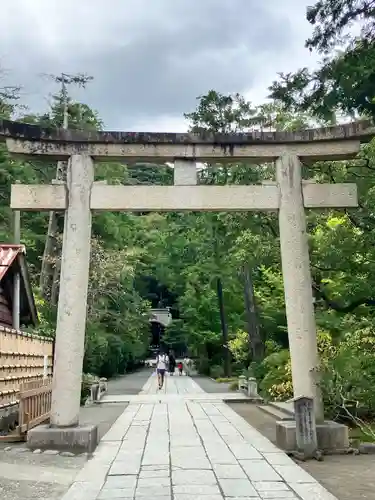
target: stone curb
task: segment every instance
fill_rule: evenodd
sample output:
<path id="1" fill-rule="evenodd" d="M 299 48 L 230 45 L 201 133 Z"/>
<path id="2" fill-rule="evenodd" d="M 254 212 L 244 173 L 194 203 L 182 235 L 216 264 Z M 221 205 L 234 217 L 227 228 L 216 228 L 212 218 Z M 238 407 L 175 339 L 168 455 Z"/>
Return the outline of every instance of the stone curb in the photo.
<path id="1" fill-rule="evenodd" d="M 375 443 L 371 443 L 365 442 L 367 443 L 360 443 L 359 447 L 358 448 L 360 454 L 375 454 Z"/>

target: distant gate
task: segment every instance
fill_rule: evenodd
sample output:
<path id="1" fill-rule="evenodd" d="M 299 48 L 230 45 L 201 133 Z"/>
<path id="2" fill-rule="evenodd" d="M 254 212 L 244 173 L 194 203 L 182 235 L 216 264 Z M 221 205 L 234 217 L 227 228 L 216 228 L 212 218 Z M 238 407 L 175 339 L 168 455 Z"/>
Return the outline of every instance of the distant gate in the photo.
<path id="1" fill-rule="evenodd" d="M 172 320 L 172 316 L 169 308 L 164 308 L 166 309 L 159 308 L 161 309 L 151 309 L 150 312 L 150 322 L 155 322 L 159 323 L 165 327 L 169 326 L 171 324 Z"/>

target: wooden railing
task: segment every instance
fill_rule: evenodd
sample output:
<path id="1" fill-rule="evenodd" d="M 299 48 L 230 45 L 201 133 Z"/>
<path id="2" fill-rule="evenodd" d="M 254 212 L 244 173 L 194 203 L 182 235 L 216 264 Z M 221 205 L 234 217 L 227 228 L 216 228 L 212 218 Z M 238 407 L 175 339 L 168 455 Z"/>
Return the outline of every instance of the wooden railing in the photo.
<path id="1" fill-rule="evenodd" d="M 0 409 L 18 403 L 20 385 L 29 382 L 40 381 L 51 376 L 52 372 L 53 354 L 53 342 L 51 339 L 19 331 L 2 326 L 0 326 Z"/>
<path id="2" fill-rule="evenodd" d="M 24 434 L 30 429 L 48 420 L 50 415 L 52 392 L 52 382 L 51 378 L 46 380 L 39 380 L 21 384 L 19 391 L 19 425 L 17 430 L 20 434 Z"/>

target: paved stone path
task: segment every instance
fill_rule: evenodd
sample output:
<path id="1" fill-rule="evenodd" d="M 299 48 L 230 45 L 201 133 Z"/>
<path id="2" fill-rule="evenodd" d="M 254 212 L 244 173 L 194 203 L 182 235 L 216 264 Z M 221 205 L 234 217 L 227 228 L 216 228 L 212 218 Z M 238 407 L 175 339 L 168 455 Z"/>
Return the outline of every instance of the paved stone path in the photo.
<path id="1" fill-rule="evenodd" d="M 59 500 L 69 488 L 78 473 L 87 462 L 87 457 L 84 455 L 71 457 L 44 453 L 36 454 L 26 449 L 25 443 L 0 443 L 0 498 L 10 500 Z M 80 422 L 84 425 L 97 424 L 100 438 L 105 435 L 127 406 L 126 402 L 112 403 L 100 406 L 85 406 L 80 408 Z M 135 394 L 139 393 L 151 374 L 151 370 L 146 369 L 117 377 L 108 381 L 109 394 Z"/>
<path id="2" fill-rule="evenodd" d="M 156 374 L 152 374 L 138 395 L 130 394 L 114 394 L 104 396 L 101 401 L 104 403 L 117 403 L 126 402 L 142 404 L 161 403 L 168 403 L 172 404 L 181 400 L 182 396 L 184 401 L 202 401 L 206 402 L 213 401 L 236 401 L 247 400 L 247 397 L 243 394 L 231 392 L 209 393 L 205 392 L 192 378 L 178 375 L 172 376 L 167 375 L 165 379 L 165 383 L 162 390 L 158 389 Z"/>
<path id="3" fill-rule="evenodd" d="M 340 500 L 375 500 L 375 460 L 373 455 L 327 455 L 321 463 L 315 460 L 303 462 L 298 463 L 306 472 L 310 474 Z M 250 425 L 254 427 L 273 443 L 276 443 L 276 437 L 275 418 L 263 412 L 255 405 L 236 403 L 229 403 L 230 407 L 246 420 Z"/>
<path id="4" fill-rule="evenodd" d="M 103 438 L 93 457 L 78 474 L 63 500 L 150 499 L 161 500 L 238 500 L 271 499 L 336 500 L 309 475 L 223 402 L 222 394 L 208 395 L 189 377 L 168 377 L 164 389 L 158 392 L 156 377 L 150 377 L 139 396 L 133 396 L 130 404 Z M 210 401 L 203 399 L 210 396 Z"/>

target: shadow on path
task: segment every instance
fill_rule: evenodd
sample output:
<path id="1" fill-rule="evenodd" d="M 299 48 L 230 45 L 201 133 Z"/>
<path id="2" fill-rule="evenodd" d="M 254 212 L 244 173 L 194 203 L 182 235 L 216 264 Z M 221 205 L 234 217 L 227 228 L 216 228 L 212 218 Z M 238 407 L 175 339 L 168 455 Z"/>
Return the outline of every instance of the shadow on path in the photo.
<path id="1" fill-rule="evenodd" d="M 120 394 L 135 395 L 139 393 L 144 385 L 146 383 L 153 371 L 153 370 L 149 368 L 145 368 L 139 370 L 135 372 L 113 378 L 108 381 L 108 395 L 115 395 Z"/>
<path id="2" fill-rule="evenodd" d="M 312 461 L 302 462 L 298 462 L 298 465 L 314 477 L 325 487 L 340 500 L 375 500 L 375 461 L 373 456 L 369 455 L 362 455 L 358 456 L 348 455 L 337 455 L 335 456 L 326 456 L 323 462 Z M 255 404 L 231 403 L 228 405 L 239 415 L 271 441 L 276 444 L 276 434 L 275 419 L 259 410 Z M 218 383 L 207 377 L 194 377 L 194 380 L 199 384 L 201 388 L 210 393 L 217 393 L 227 389 L 227 384 Z"/>
<path id="3" fill-rule="evenodd" d="M 0 498 L 11 500 L 58 500 L 65 493 L 79 471 L 87 463 L 87 457 L 82 455 L 70 457 L 61 455 L 35 454 L 25 449 L 25 443 L 0 443 Z M 94 424 L 98 426 L 100 440 L 127 407 L 127 403 L 107 403 L 80 408 L 80 424 Z M 117 377 L 108 382 L 109 394 L 138 394 L 151 374 L 150 368 L 129 374 Z"/>
<path id="4" fill-rule="evenodd" d="M 85 407 L 81 407 L 80 414 L 80 423 L 84 425 L 98 425 L 99 439 L 106 433 L 117 419 L 123 412 L 128 405 L 127 403 L 106 403 Z M 129 374 L 119 376 L 108 381 L 108 395 L 138 394 L 152 373 L 152 369 L 143 369 Z"/>
<path id="5" fill-rule="evenodd" d="M 218 383 L 214 380 L 208 377 L 202 376 L 194 376 L 193 379 L 205 392 L 210 393 L 220 393 L 231 392 L 229 389 L 229 384 L 225 383 Z"/>
<path id="6" fill-rule="evenodd" d="M 313 460 L 305 462 L 298 462 L 298 465 L 314 477 L 325 487 L 340 500 L 375 500 L 375 461 L 373 455 L 362 455 L 358 456 L 348 455 L 324 456 L 324 461 L 320 462 Z M 272 442 L 276 442 L 275 419 L 258 409 L 256 405 L 240 404 L 235 403 L 229 405 L 235 412 L 243 417 L 248 423 L 254 427 Z"/>

